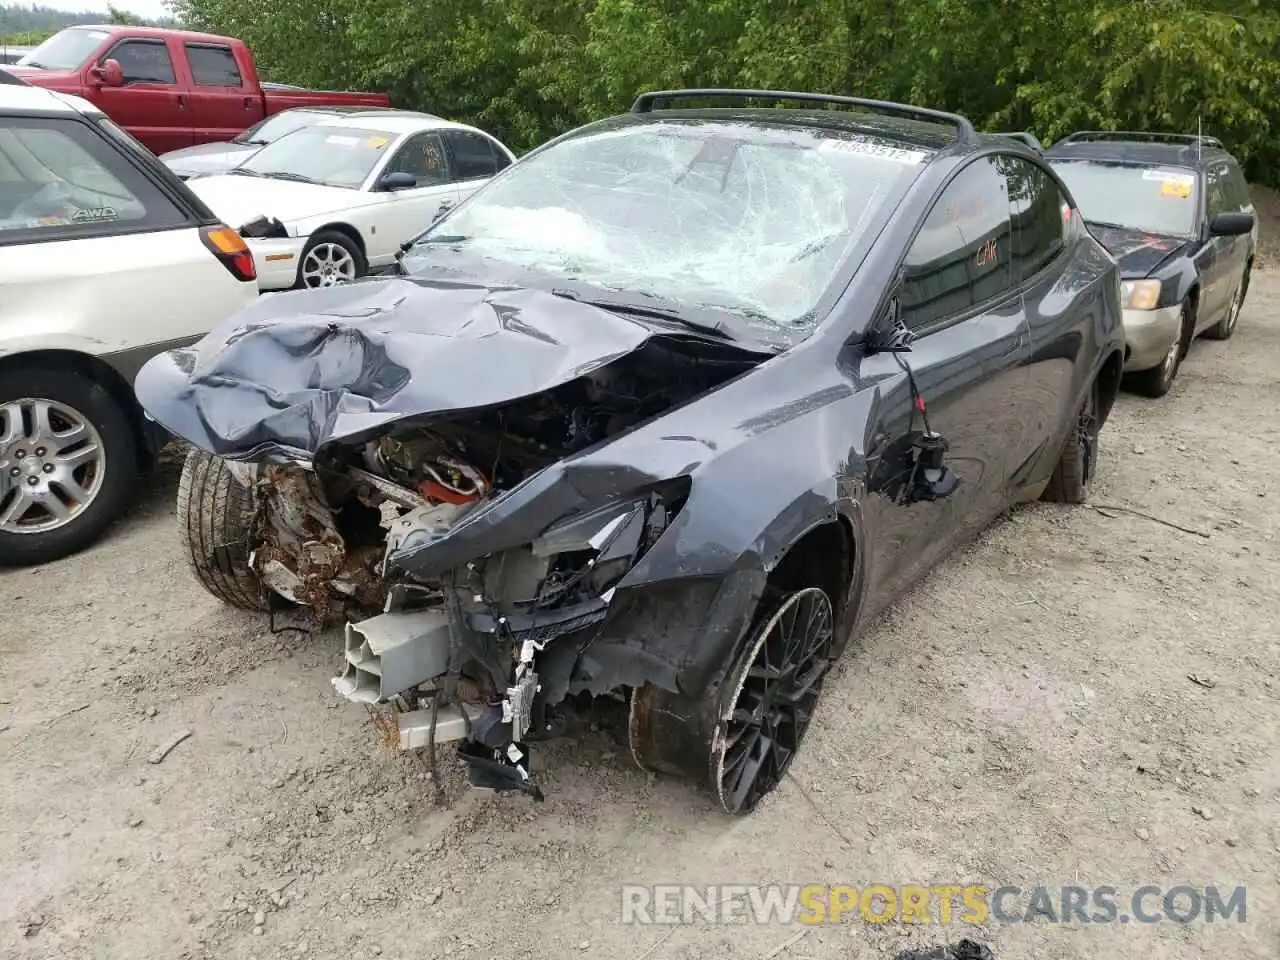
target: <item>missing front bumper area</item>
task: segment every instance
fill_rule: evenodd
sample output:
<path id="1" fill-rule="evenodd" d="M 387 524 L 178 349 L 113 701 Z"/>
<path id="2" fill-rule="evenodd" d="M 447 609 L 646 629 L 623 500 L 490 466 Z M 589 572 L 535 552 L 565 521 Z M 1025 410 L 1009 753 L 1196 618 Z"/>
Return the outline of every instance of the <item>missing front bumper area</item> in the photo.
<path id="1" fill-rule="evenodd" d="M 463 610 L 461 605 L 447 602 L 419 610 L 395 610 L 345 625 L 345 672 L 331 681 L 338 695 L 374 710 L 385 741 L 403 751 L 429 751 L 434 761 L 437 746 L 456 743 L 458 757 L 467 764 L 471 785 L 499 791 L 519 791 L 541 801 L 543 794 L 533 779 L 530 742 L 559 728 L 559 716 L 545 701 L 537 664 L 546 645 L 569 634 L 580 634 L 604 621 L 609 597 L 528 617 L 502 617 Z M 502 668 L 505 683 L 491 683 L 495 692 L 486 697 L 476 681 L 476 654 L 481 650 L 490 657 L 489 680 Z"/>

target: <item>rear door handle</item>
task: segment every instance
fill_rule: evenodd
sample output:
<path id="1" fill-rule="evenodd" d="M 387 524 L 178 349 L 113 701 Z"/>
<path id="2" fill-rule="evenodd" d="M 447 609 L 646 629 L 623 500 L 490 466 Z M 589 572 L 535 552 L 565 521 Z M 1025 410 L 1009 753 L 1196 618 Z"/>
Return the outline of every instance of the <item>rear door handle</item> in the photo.
<path id="1" fill-rule="evenodd" d="M 244 108 L 248 109 L 252 107 L 253 101 L 254 100 L 250 97 L 247 96 L 243 98 L 243 104 Z"/>
<path id="2" fill-rule="evenodd" d="M 186 104 L 186 96 L 183 94 L 175 94 L 175 98 L 177 103 L 180 108 L 185 108 Z"/>

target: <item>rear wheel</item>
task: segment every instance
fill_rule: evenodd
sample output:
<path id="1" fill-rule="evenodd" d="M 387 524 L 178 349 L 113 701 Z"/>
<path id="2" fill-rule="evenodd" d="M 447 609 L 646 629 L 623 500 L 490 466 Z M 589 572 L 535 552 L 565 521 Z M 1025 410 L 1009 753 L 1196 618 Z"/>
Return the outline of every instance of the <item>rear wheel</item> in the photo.
<path id="1" fill-rule="evenodd" d="M 668 771 L 701 780 L 726 813 L 747 814 L 781 782 L 807 731 L 831 661 L 834 633 L 834 613 L 830 598 L 822 588 L 810 587 L 787 594 L 770 615 L 758 621 L 727 673 L 716 697 L 697 701 L 650 686 L 637 689 L 632 696 L 630 734 L 633 757 L 642 768 Z"/>
<path id="2" fill-rule="evenodd" d="M 1190 302 L 1184 301 L 1181 308 L 1179 332 L 1172 341 L 1167 352 L 1159 366 L 1129 375 L 1129 380 L 1135 390 L 1143 395 L 1154 398 L 1162 397 L 1171 389 L 1189 346 L 1193 320 Z"/>
<path id="3" fill-rule="evenodd" d="M 181 537 L 192 573 L 208 592 L 225 603 L 244 610 L 267 612 L 270 608 L 261 582 L 248 563 L 256 514 L 255 494 L 236 478 L 221 459 L 194 448 L 187 455 L 179 484 L 176 509 Z"/>
<path id="4" fill-rule="evenodd" d="M 1042 495 L 1042 500 L 1076 504 L 1085 503 L 1096 467 L 1099 428 L 1098 385 L 1096 381 L 1089 386 L 1064 444 L 1059 460 L 1049 484 Z"/>
<path id="5" fill-rule="evenodd" d="M 126 507 L 134 489 L 138 471 L 137 442 L 129 417 L 112 395 L 99 384 L 68 369 L 22 369 L 0 373 L 0 563 L 21 566 L 41 564 L 66 556 L 91 544 Z"/>

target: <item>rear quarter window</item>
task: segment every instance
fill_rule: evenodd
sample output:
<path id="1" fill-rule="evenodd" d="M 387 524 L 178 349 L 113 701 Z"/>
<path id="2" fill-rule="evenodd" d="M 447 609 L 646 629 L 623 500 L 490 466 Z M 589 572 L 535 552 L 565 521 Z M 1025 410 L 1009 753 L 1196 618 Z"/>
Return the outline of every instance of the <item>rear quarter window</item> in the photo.
<path id="1" fill-rule="evenodd" d="M 0 245 L 168 229 L 188 225 L 187 215 L 163 194 L 133 163 L 90 124 L 73 119 L 0 117 Z"/>
<path id="2" fill-rule="evenodd" d="M 1012 254 L 1015 281 L 1030 278 L 1053 262 L 1064 249 L 1067 237 L 1069 202 L 1053 178 L 1036 164 L 1023 158 L 1011 156 L 1000 156 L 996 160 L 1008 183 L 1013 231 Z"/>

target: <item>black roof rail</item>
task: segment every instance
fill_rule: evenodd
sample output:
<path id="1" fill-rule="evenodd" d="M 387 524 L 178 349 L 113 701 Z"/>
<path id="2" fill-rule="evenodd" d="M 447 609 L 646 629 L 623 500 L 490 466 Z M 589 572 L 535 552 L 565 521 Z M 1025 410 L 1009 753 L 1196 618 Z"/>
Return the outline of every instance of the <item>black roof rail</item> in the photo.
<path id="1" fill-rule="evenodd" d="M 656 102 L 677 99 L 717 98 L 754 99 L 816 103 L 862 107 L 885 113 L 929 122 L 947 124 L 956 128 L 958 142 L 972 142 L 976 140 L 976 133 L 971 121 L 957 114 L 893 102 L 819 93 L 767 90 L 720 88 L 693 88 L 646 92 L 639 95 L 633 104 L 630 112 L 640 114 L 653 112 Z"/>
<path id="2" fill-rule="evenodd" d="M 1038 152 L 1043 152 L 1043 146 L 1040 140 L 1032 134 L 1024 131 L 1001 131 L 997 132 L 984 133 L 983 136 L 990 137 L 997 137 L 1014 139 L 1024 143 L 1032 149 Z"/>
<path id="3" fill-rule="evenodd" d="M 1205 135 L 1169 133 L 1142 131 L 1076 131 L 1059 140 L 1058 143 L 1122 140 L 1156 143 L 1162 143 L 1209 146 L 1221 148 L 1223 144 L 1219 138 Z"/>

